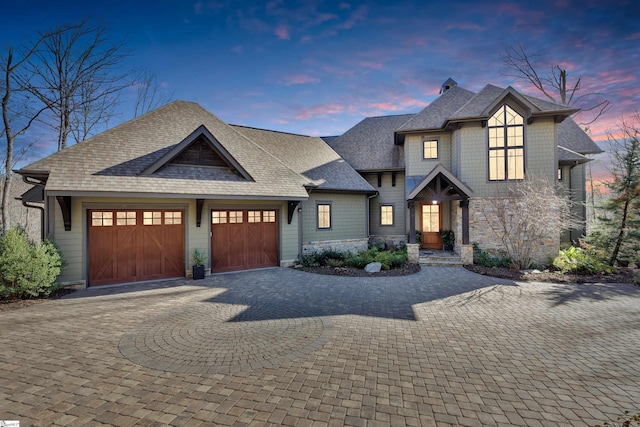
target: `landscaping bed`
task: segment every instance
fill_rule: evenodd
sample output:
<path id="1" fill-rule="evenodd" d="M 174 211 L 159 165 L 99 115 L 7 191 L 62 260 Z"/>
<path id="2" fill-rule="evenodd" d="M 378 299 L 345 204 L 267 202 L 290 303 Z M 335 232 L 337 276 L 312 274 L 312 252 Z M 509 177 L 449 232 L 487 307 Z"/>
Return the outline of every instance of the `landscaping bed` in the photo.
<path id="1" fill-rule="evenodd" d="M 70 288 L 59 288 L 52 293 L 47 297 L 43 297 L 27 299 L 12 299 L 0 300 L 0 312 L 8 311 L 21 308 L 27 307 L 36 304 L 41 303 L 46 301 L 60 298 L 64 296 L 72 293 L 76 291 L 76 289 Z"/>
<path id="2" fill-rule="evenodd" d="M 473 272 L 478 274 L 518 281 L 529 281 L 559 283 L 633 283 L 632 269 L 626 268 L 619 268 L 617 272 L 608 274 L 593 274 L 595 275 L 572 273 L 562 273 L 557 271 L 545 270 L 538 273 L 524 273 L 520 271 L 502 267 L 490 267 L 478 265 L 468 265 L 464 267 Z"/>
<path id="3" fill-rule="evenodd" d="M 311 267 L 297 266 L 293 268 L 298 270 L 317 274 L 341 276 L 352 277 L 387 277 L 411 275 L 420 271 L 420 266 L 417 264 L 405 264 L 404 266 L 387 270 L 382 270 L 375 273 L 368 273 L 363 269 L 348 267 L 331 267 L 327 266 L 317 267 Z"/>

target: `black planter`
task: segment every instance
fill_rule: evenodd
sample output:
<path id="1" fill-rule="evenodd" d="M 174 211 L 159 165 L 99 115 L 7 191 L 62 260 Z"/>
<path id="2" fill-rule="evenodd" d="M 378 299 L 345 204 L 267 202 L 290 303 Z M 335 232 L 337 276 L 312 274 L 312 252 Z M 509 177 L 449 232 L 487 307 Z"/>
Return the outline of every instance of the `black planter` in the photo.
<path id="1" fill-rule="evenodd" d="M 193 266 L 192 269 L 192 276 L 194 280 L 197 280 L 204 279 L 205 275 L 205 269 L 204 265 L 199 265 L 201 266 Z"/>
<path id="2" fill-rule="evenodd" d="M 447 244 L 443 245 L 443 250 L 446 251 L 453 251 L 453 246 L 451 245 L 445 245 Z"/>

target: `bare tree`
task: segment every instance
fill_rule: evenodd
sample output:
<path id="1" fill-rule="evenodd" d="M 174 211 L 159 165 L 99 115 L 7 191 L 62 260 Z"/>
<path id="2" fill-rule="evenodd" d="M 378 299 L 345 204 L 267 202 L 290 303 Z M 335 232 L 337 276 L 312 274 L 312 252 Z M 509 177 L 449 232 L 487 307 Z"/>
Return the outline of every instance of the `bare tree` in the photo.
<path id="1" fill-rule="evenodd" d="M 173 99 L 173 93 L 168 93 L 164 90 L 162 81 L 155 75 L 146 70 L 141 71 L 134 84 L 137 88 L 137 94 L 134 109 L 134 117 L 140 116 L 169 102 Z"/>
<path id="2" fill-rule="evenodd" d="M 481 209 L 484 215 L 486 222 L 501 242 L 501 249 L 505 251 L 511 260 L 513 268 L 529 268 L 540 256 L 539 252 L 546 242 L 559 243 L 560 233 L 564 230 L 579 226 L 580 222 L 572 212 L 572 202 L 567 195 L 559 193 L 554 183 L 547 179 L 532 176 L 528 176 L 523 180 L 509 183 L 493 197 L 484 201 Z"/>
<path id="3" fill-rule="evenodd" d="M 44 39 L 41 48 L 34 53 L 35 60 L 31 65 L 31 71 L 35 77 L 32 81 L 25 81 L 30 92 L 48 107 L 49 120 L 44 121 L 58 132 L 57 149 L 61 150 L 67 146 L 70 134 L 78 141 L 85 139 L 100 125 L 104 125 L 113 116 L 118 94 L 124 88 L 131 85 L 130 72 L 122 69 L 123 60 L 130 54 L 124 48 L 122 43 L 110 43 L 107 34 L 107 27 L 103 24 L 94 24 L 86 18 L 81 23 L 59 26 L 51 36 Z"/>
<path id="4" fill-rule="evenodd" d="M 4 160 L 4 176 L 1 199 L 0 234 L 10 228 L 10 221 L 9 208 L 13 176 L 12 171 L 16 158 L 24 154 L 28 148 L 27 146 L 16 152 L 16 139 L 27 131 L 37 118 L 47 109 L 48 105 L 35 105 L 27 95 L 24 83 L 30 81 L 34 77 L 28 66 L 40 47 L 52 34 L 42 34 L 36 41 L 18 49 L 18 57 L 14 56 L 15 52 L 13 47 L 9 46 L 1 59 L 0 68 L 2 79 L 0 86 L 2 93 L 1 107 L 2 111 L 2 131 L 0 138 L 5 140 L 6 146 L 6 152 Z"/>
<path id="5" fill-rule="evenodd" d="M 568 82 L 568 74 L 566 69 L 557 64 L 551 64 L 549 73 L 542 73 L 543 66 L 537 62 L 538 55 L 530 55 L 522 45 L 507 47 L 505 55 L 501 57 L 504 64 L 504 74 L 531 85 L 551 101 L 562 105 L 575 107 L 581 109 L 580 118 L 586 118 L 578 123 L 587 127 L 612 108 L 610 103 L 600 92 L 583 92 L 582 83 L 582 78 L 578 77 L 574 82 Z"/>

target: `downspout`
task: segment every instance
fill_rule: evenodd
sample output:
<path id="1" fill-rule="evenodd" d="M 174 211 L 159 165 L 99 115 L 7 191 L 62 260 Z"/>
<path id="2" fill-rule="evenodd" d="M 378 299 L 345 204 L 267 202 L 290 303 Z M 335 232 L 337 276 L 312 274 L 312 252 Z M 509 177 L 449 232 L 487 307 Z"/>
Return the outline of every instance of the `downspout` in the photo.
<path id="1" fill-rule="evenodd" d="M 380 192 L 375 192 L 374 194 L 370 195 L 367 199 L 365 217 L 366 217 L 365 228 L 366 235 L 369 240 L 370 236 L 370 207 L 371 199 L 378 196 Z"/>
<path id="2" fill-rule="evenodd" d="M 303 254 L 303 240 L 302 242 L 303 236 L 303 211 L 302 207 L 305 202 L 306 201 L 300 201 L 300 202 L 297 208 L 298 216 L 298 254 L 299 259 L 301 259 Z"/>

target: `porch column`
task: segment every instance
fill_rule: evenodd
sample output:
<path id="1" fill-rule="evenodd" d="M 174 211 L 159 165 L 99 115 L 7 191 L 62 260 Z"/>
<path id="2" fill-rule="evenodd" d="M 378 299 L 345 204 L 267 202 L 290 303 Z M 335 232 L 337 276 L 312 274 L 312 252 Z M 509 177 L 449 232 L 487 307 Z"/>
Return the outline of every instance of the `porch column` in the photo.
<path id="1" fill-rule="evenodd" d="M 469 245 L 469 200 L 465 199 L 460 202 L 460 205 L 462 209 L 462 245 Z"/>
<path id="2" fill-rule="evenodd" d="M 415 230 L 415 204 L 412 200 L 408 202 L 409 212 L 409 220 L 410 224 L 409 231 L 409 242 L 410 244 L 414 244 L 416 243 Z"/>

